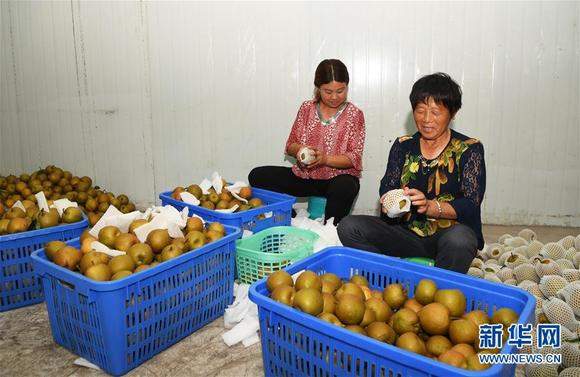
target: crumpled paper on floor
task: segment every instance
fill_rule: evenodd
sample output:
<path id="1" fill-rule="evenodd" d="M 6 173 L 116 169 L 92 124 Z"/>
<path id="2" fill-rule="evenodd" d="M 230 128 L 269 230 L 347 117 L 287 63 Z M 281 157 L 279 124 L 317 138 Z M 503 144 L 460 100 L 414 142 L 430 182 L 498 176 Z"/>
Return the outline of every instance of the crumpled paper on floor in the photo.
<path id="1" fill-rule="evenodd" d="M 298 209 L 295 218 L 292 218 L 291 225 L 298 228 L 312 231 L 319 235 L 319 239 L 315 242 L 313 251 L 317 252 L 327 247 L 336 246 L 343 246 L 337 234 L 337 228 L 333 223 L 333 217 L 327 220 L 326 224 L 324 224 L 322 219 L 313 220 L 309 218 L 309 214 L 307 210 L 303 209 Z"/>
<path id="2" fill-rule="evenodd" d="M 234 293 L 235 299 L 233 303 L 226 308 L 224 315 L 224 327 L 230 330 L 222 334 L 222 339 L 228 346 L 232 346 L 240 342 L 247 347 L 260 341 L 257 335 L 259 328 L 258 312 L 257 305 L 248 298 L 249 284 L 240 284 L 234 283 Z"/>

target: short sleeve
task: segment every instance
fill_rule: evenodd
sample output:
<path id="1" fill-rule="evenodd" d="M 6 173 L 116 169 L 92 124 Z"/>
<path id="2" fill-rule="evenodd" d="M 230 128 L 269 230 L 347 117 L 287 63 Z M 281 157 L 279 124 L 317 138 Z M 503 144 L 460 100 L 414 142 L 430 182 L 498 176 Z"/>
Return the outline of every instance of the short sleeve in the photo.
<path id="1" fill-rule="evenodd" d="M 352 128 L 348 142 L 346 151 L 344 154 L 349 158 L 353 165 L 353 168 L 359 171 L 362 171 L 362 160 L 364 148 L 365 138 L 365 121 L 363 112 L 359 110 L 354 117 L 353 122 Z"/>
<path id="2" fill-rule="evenodd" d="M 463 154 L 460 161 L 460 195 L 455 199 L 449 202 L 455 210 L 457 214 L 457 220 L 462 223 L 469 223 L 475 218 L 479 218 L 480 214 L 480 207 L 484 196 L 486 185 L 486 174 L 484 156 L 484 149 L 482 144 L 479 142 L 470 146 Z"/>
<path id="3" fill-rule="evenodd" d="M 305 101 L 299 109 L 288 138 L 286 144 L 285 148 L 285 152 L 288 153 L 288 148 L 294 143 L 301 143 L 300 138 L 303 134 L 307 124 L 307 120 L 309 108 L 309 101 Z"/>
<path id="4" fill-rule="evenodd" d="M 401 188 L 401 179 L 402 171 L 405 160 L 405 153 L 399 140 L 397 138 L 390 149 L 386 171 L 381 181 L 379 191 L 379 196 L 381 196 L 385 193 L 391 190 Z"/>

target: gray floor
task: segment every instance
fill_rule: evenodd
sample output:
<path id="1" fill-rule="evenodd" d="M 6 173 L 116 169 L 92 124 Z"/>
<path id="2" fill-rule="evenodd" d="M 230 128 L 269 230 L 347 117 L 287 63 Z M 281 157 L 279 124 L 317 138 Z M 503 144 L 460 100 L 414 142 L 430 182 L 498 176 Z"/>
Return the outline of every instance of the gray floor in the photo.
<path id="1" fill-rule="evenodd" d="M 102 375 L 104 373 L 73 365 L 76 356 L 54 343 L 51 334 L 46 310 L 43 304 L 0 313 L 0 376 L 87 376 Z M 128 374 L 132 376 L 260 376 L 263 374 L 260 344 L 245 348 L 242 344 L 229 348 L 223 342 L 220 335 L 225 331 L 223 327 L 223 319 L 220 318 L 191 335 L 172 347 L 151 359 Z M 537 234 L 540 241 L 544 242 L 556 241 L 567 235 L 580 235 L 580 228 L 540 227 L 531 227 Z M 490 225 L 483 228 L 487 243 L 495 242 L 499 236 L 505 233 L 516 234 L 523 227 L 519 226 L 496 226 Z"/>

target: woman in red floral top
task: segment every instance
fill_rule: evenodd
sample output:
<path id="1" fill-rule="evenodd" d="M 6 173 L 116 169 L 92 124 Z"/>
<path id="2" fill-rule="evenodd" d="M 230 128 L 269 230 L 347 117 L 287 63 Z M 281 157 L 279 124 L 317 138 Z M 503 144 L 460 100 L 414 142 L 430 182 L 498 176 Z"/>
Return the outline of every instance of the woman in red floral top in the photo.
<path id="1" fill-rule="evenodd" d="M 315 88 L 315 98 L 304 102 L 299 110 L 286 144 L 285 153 L 298 160 L 291 168 L 278 166 L 264 166 L 253 169 L 249 175 L 249 181 L 252 186 L 300 197 L 311 196 L 322 196 L 327 198 L 325 214 L 326 219 L 334 218 L 335 225 L 348 214 L 360 188 L 359 179 L 361 175 L 365 132 L 364 116 L 361 110 L 347 100 L 349 77 L 346 66 L 339 60 L 329 59 L 321 62 L 316 70 L 314 82 Z M 312 160 L 306 164 L 297 156 L 304 148 L 310 148 L 313 152 Z"/>

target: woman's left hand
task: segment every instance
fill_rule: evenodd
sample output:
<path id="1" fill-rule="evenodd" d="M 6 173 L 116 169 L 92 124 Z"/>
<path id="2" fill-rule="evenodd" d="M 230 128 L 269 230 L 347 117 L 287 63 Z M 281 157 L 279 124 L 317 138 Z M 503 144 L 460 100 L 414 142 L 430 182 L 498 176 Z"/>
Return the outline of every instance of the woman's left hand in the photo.
<path id="1" fill-rule="evenodd" d="M 428 205 L 428 201 L 425 196 L 424 193 L 419 190 L 406 187 L 403 187 L 404 195 L 409 196 L 412 205 L 417 207 L 417 212 L 421 214 L 427 213 Z"/>
<path id="2" fill-rule="evenodd" d="M 319 166 L 325 166 L 327 163 L 327 155 L 321 150 L 317 148 L 312 147 L 315 153 L 315 159 L 312 163 L 307 166 L 308 170 Z"/>

